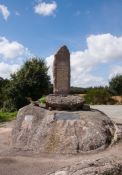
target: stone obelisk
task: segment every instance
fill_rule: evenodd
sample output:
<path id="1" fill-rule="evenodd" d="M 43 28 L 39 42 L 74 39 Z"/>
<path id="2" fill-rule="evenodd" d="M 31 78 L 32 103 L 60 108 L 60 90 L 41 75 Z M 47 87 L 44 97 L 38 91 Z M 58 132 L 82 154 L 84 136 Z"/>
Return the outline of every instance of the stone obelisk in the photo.
<path id="1" fill-rule="evenodd" d="M 62 46 L 64 47 L 61 47 L 55 55 L 54 57 L 53 70 L 53 80 L 54 78 L 53 87 L 54 85 L 53 89 L 53 93 L 56 95 L 68 95 L 70 88 L 70 53 L 67 47 L 66 46 Z"/>

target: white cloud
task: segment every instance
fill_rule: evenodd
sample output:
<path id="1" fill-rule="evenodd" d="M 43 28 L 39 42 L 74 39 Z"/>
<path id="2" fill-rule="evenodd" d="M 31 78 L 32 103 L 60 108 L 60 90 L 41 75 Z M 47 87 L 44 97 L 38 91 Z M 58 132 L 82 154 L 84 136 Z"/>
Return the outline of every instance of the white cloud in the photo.
<path id="1" fill-rule="evenodd" d="M 72 52 L 71 55 L 71 84 L 74 86 L 80 86 L 84 87 L 91 86 L 99 86 L 100 84 L 103 85 L 105 84 L 105 82 L 103 78 L 96 75 L 92 75 L 91 72 L 93 68 L 96 63 L 94 61 L 90 60 L 90 58 L 88 54 L 87 55 L 86 51 L 82 52 L 78 51 L 79 52 Z"/>
<path id="2" fill-rule="evenodd" d="M 16 64 L 11 65 L 9 64 L 3 63 L 5 62 L 0 62 L 0 77 L 6 78 L 10 78 L 10 74 L 16 72 L 20 67 L 20 65 Z"/>
<path id="3" fill-rule="evenodd" d="M 11 59 L 16 58 L 20 56 L 26 55 L 28 51 L 28 49 L 23 46 L 23 45 L 16 41 L 10 41 L 4 37 L 0 37 L 0 54 L 3 58 L 7 59 Z"/>
<path id="4" fill-rule="evenodd" d="M 53 82 L 53 65 L 54 55 L 52 55 L 46 58 L 47 67 L 48 66 L 49 67 L 48 74 L 49 74 L 51 78 L 51 82 Z"/>
<path id="5" fill-rule="evenodd" d="M 91 36 L 87 38 L 88 51 L 87 49 L 88 54 L 94 58 L 94 59 L 98 59 L 95 61 L 100 61 L 105 62 L 112 59 L 116 59 L 120 57 L 122 57 L 122 36 L 119 37 L 115 36 L 112 35 L 108 33 L 108 34 L 95 35 L 91 35 Z"/>
<path id="6" fill-rule="evenodd" d="M 109 79 L 110 79 L 118 74 L 122 74 L 122 66 L 117 65 L 115 66 L 111 69 L 111 74 L 110 72 Z"/>
<path id="7" fill-rule="evenodd" d="M 94 68 L 94 66 L 99 65 L 102 63 L 110 64 L 112 59 L 113 60 L 122 59 L 122 36 L 119 37 L 115 36 L 112 35 L 108 33 L 109 34 L 92 35 L 87 38 L 87 49 L 86 49 L 83 51 L 81 51 L 71 52 L 71 84 L 74 86 L 80 86 L 84 87 L 89 86 L 95 86 L 104 85 L 106 84 L 109 77 L 103 77 L 97 76 L 97 72 L 95 76 L 91 73 Z M 52 70 L 53 56 L 51 56 L 46 59 L 47 61 L 48 66 L 50 66 L 49 74 L 50 74 L 52 78 Z M 116 71 L 117 70 L 120 72 L 121 67 L 116 67 Z"/>
<path id="8" fill-rule="evenodd" d="M 48 16 L 53 15 L 55 10 L 56 10 L 57 6 L 57 3 L 54 1 L 51 3 L 39 2 L 34 8 L 35 13 L 40 14 L 38 15 Z"/>
<path id="9" fill-rule="evenodd" d="M 11 73 L 13 73 L 17 71 L 20 67 L 24 60 L 29 58 L 33 56 L 33 54 L 26 48 L 21 44 L 19 42 L 15 41 L 10 41 L 4 37 L 0 37 L 0 77 L 7 78 L 9 78 Z"/>
<path id="10" fill-rule="evenodd" d="M 0 4 L 0 12 L 5 20 L 7 20 L 10 14 L 9 10 L 8 10 L 7 6 Z"/>

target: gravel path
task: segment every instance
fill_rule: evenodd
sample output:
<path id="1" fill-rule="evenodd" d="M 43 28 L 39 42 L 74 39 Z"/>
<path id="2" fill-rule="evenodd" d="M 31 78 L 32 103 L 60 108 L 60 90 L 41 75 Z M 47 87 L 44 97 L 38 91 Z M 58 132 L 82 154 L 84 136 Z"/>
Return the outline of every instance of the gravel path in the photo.
<path id="1" fill-rule="evenodd" d="M 115 122 L 120 123 L 122 124 L 122 105 L 92 105 L 91 108 L 101 110 L 102 111 L 115 121 Z"/>

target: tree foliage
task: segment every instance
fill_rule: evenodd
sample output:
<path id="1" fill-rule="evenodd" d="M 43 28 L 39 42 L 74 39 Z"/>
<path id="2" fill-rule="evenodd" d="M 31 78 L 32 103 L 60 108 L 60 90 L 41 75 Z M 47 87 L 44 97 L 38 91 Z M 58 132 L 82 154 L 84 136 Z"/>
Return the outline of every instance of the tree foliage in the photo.
<path id="1" fill-rule="evenodd" d="M 4 107 L 3 106 L 3 104 L 6 99 L 6 90 L 9 83 L 9 80 L 7 79 L 3 79 L 1 76 L 0 78 L 0 108 Z"/>
<path id="2" fill-rule="evenodd" d="M 11 107 L 13 109 L 9 109 L 11 110 L 18 109 L 29 103 L 28 98 L 28 97 L 32 99 L 32 100 L 36 100 L 40 98 L 42 96 L 48 94 L 49 87 L 50 83 L 50 79 L 48 75 L 47 74 L 48 69 L 44 61 L 44 60 L 37 58 L 33 58 L 29 60 L 25 62 L 25 63 L 21 68 L 20 70 L 19 70 L 15 73 L 11 75 L 9 86 L 7 89 L 7 95 L 8 99 L 6 100 L 4 104 L 4 108 L 8 108 L 7 109 Z"/>
<path id="3" fill-rule="evenodd" d="M 122 94 L 122 75 L 117 75 L 111 79 L 109 83 L 109 88 L 110 92 L 114 95 L 117 95 L 121 96 Z"/>

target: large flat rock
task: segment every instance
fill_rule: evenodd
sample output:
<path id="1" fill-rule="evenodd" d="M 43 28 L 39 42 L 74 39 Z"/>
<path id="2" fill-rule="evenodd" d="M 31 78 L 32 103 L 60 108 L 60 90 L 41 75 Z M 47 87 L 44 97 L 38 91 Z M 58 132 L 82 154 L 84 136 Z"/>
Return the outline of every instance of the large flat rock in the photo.
<path id="1" fill-rule="evenodd" d="M 116 131 L 117 127 L 105 114 L 101 112 L 96 110 L 86 111 L 78 111 L 74 112 L 62 111 L 49 111 L 33 105 L 29 105 L 19 110 L 16 122 L 12 132 L 12 143 L 13 147 L 18 148 L 24 150 L 31 150 L 39 152 L 56 153 L 76 153 L 74 154 L 81 153 L 92 152 L 105 149 L 107 147 L 112 144 L 117 137 Z"/>

